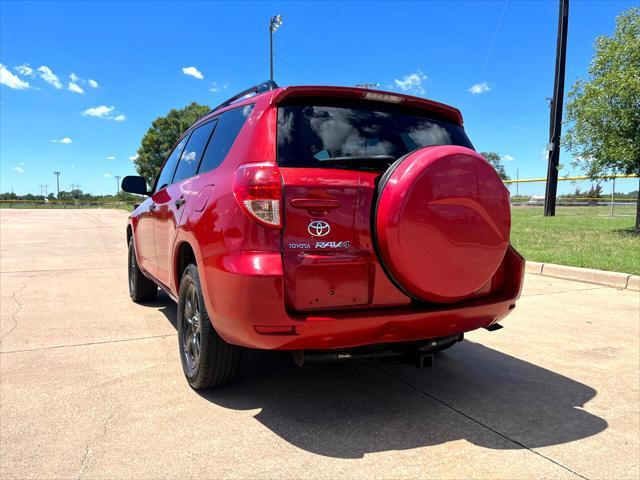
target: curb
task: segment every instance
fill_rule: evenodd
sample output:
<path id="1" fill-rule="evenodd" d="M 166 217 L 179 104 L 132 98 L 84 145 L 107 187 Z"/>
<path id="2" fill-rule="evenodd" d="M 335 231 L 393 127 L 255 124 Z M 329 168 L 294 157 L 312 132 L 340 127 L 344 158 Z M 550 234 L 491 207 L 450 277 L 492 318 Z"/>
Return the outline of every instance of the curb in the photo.
<path id="1" fill-rule="evenodd" d="M 601 270 L 560 265 L 528 261 L 526 261 L 525 271 L 530 274 L 545 276 L 596 284 L 621 289 L 625 289 L 633 291 L 640 291 L 640 276 L 625 273 L 605 271 Z"/>

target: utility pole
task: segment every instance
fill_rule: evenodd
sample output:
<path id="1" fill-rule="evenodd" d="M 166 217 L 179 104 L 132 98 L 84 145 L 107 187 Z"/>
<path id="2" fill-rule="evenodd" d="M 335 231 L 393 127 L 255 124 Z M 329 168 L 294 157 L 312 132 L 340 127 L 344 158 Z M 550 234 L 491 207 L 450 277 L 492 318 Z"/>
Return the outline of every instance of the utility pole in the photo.
<path id="1" fill-rule="evenodd" d="M 269 27 L 270 37 L 270 80 L 272 81 L 274 80 L 273 65 L 273 35 L 282 24 L 282 15 L 277 15 L 272 17 L 271 16 Z"/>
<path id="2" fill-rule="evenodd" d="M 53 174 L 56 175 L 57 185 L 57 199 L 59 200 L 60 191 L 59 188 L 59 177 L 61 173 L 60 171 L 54 171 Z"/>
<path id="3" fill-rule="evenodd" d="M 371 87 L 378 87 L 381 85 L 378 83 L 364 83 L 362 84 L 356 84 L 355 86 L 358 88 L 368 89 Z"/>
<path id="4" fill-rule="evenodd" d="M 569 8 L 569 0 L 559 0 L 558 32 L 557 37 L 554 91 L 552 105 L 549 144 L 546 147 L 549 152 L 548 161 L 548 168 L 545 198 L 545 216 L 555 216 L 560 148 L 561 129 L 562 121 L 566 58 L 567 35 Z"/>
<path id="5" fill-rule="evenodd" d="M 72 193 L 72 195 L 75 190 L 79 190 L 80 188 L 80 184 L 72 184 L 70 185 Z"/>
<path id="6" fill-rule="evenodd" d="M 48 185 L 46 185 L 40 184 L 39 186 L 41 190 L 41 196 L 42 194 L 45 198 L 47 195 L 47 193 Z M 43 193 L 44 191 L 44 195 Z"/>
<path id="7" fill-rule="evenodd" d="M 120 190 L 120 180 L 121 176 L 117 176 L 117 175 L 113 177 L 116 179 L 117 188 L 116 195 L 116 199 L 117 201 L 119 196 Z"/>

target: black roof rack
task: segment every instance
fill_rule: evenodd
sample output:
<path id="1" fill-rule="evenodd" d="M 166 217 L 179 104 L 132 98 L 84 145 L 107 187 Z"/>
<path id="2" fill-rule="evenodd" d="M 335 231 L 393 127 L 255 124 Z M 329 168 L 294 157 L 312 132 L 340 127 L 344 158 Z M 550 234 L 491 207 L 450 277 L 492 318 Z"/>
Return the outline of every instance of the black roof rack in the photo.
<path id="1" fill-rule="evenodd" d="M 269 80 L 249 88 L 241 92 L 230 98 L 210 111 L 207 115 L 227 106 L 250 94 L 258 95 L 267 91 L 273 90 L 279 88 L 275 81 Z"/>

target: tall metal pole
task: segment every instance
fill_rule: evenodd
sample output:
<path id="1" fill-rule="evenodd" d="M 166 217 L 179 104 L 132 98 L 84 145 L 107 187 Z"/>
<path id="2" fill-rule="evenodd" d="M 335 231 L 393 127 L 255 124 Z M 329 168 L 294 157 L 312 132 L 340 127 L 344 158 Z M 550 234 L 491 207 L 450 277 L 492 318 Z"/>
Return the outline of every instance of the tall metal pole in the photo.
<path id="1" fill-rule="evenodd" d="M 273 29 L 270 23 L 269 32 L 270 53 L 270 80 L 272 81 L 274 80 L 273 63 Z"/>
<path id="2" fill-rule="evenodd" d="M 610 216 L 613 216 L 614 214 L 614 205 L 615 185 L 615 176 L 613 179 L 612 186 L 611 197 L 611 201 Z"/>
<path id="3" fill-rule="evenodd" d="M 118 200 L 120 192 L 120 180 L 121 176 L 117 176 L 117 175 L 113 177 L 116 179 L 117 188 L 116 195 L 116 200 Z"/>
<path id="4" fill-rule="evenodd" d="M 554 92 L 551 115 L 550 137 L 548 148 L 549 152 L 547 180 L 545 196 L 545 216 L 555 216 L 558 175 L 558 170 L 560 155 L 560 146 L 565 74 L 568 18 L 569 12 L 569 0 L 559 0 L 559 9 L 558 28 L 555 71 Z"/>
<path id="5" fill-rule="evenodd" d="M 59 177 L 61 173 L 60 171 L 54 171 L 53 174 L 56 175 L 57 181 L 57 199 L 59 200 L 60 191 L 59 188 Z"/>
<path id="6" fill-rule="evenodd" d="M 269 27 L 269 34 L 270 54 L 269 52 L 270 58 L 270 80 L 272 81 L 274 80 L 273 65 L 273 35 L 282 24 L 282 15 L 276 15 L 270 18 Z"/>

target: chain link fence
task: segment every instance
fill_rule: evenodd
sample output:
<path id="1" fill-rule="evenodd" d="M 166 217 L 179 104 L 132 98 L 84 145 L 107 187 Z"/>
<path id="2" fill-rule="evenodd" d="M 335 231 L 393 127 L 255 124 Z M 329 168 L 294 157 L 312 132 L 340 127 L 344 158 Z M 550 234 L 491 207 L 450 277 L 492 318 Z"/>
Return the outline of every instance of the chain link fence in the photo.
<path id="1" fill-rule="evenodd" d="M 0 200 L 0 208 L 11 208 L 62 209 L 97 208 L 112 208 L 123 209 L 131 211 L 140 202 L 120 201 L 108 201 L 86 200 L 33 200 L 12 199 L 8 200 Z"/>
<path id="2" fill-rule="evenodd" d="M 639 176 L 612 175 L 599 177 L 595 179 L 584 176 L 563 177 L 559 178 L 558 193 L 556 199 L 556 207 L 565 211 L 577 211 L 577 207 L 600 207 L 601 214 L 618 215 L 635 215 L 639 186 Z M 545 202 L 546 178 L 534 178 L 532 179 L 524 179 L 508 180 L 504 182 L 510 193 L 512 207 L 543 207 Z"/>

